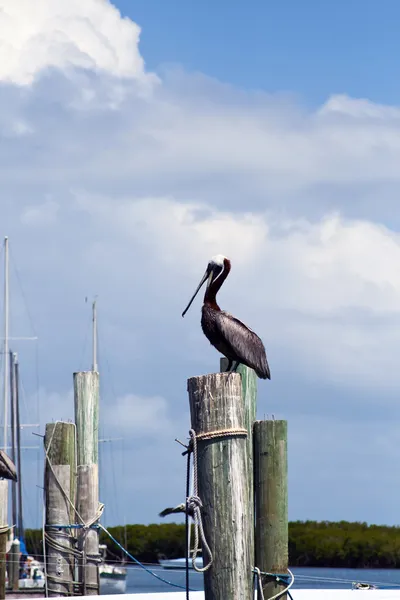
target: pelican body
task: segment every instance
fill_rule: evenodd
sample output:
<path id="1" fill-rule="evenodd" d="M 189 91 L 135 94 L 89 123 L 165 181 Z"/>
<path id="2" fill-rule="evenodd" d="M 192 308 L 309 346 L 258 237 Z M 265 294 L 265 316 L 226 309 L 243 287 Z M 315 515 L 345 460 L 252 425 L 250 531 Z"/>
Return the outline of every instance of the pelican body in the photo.
<path id="1" fill-rule="evenodd" d="M 228 372 L 234 364 L 233 370 L 235 371 L 240 363 L 252 368 L 261 379 L 271 379 L 265 348 L 260 337 L 237 318 L 225 311 L 221 310 L 216 301 L 216 296 L 231 269 L 231 264 L 229 259 L 222 255 L 217 255 L 212 258 L 208 264 L 207 269 L 194 294 L 181 316 L 185 315 L 203 284 L 207 281 L 202 312 L 201 324 L 203 332 L 213 346 L 229 360 Z"/>

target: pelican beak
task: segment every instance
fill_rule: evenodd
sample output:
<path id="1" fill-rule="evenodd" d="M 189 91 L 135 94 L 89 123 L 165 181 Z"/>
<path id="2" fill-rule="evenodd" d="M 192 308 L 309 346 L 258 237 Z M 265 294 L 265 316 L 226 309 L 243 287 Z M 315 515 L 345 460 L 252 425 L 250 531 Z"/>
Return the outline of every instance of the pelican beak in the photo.
<path id="1" fill-rule="evenodd" d="M 198 286 L 194 294 L 188 304 L 182 315 L 183 318 L 190 307 L 197 294 L 207 279 L 207 290 L 210 285 L 212 281 L 214 274 L 212 268 L 211 270 L 207 269 Z"/>

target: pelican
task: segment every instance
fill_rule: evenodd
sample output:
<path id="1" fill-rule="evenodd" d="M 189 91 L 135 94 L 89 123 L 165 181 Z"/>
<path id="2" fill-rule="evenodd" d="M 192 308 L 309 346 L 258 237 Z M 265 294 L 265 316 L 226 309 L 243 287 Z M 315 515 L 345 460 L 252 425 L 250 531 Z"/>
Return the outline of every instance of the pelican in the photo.
<path id="1" fill-rule="evenodd" d="M 0 450 L 0 478 L 16 481 L 18 480 L 15 466 L 13 462 L 3 450 Z"/>
<path id="2" fill-rule="evenodd" d="M 229 362 L 227 372 L 232 368 L 232 363 L 235 363 L 231 371 L 235 371 L 240 363 L 252 368 L 261 379 L 271 379 L 269 366 L 267 360 L 265 348 L 260 338 L 242 322 L 227 312 L 221 310 L 216 301 L 216 295 L 230 272 L 231 266 L 230 260 L 222 255 L 216 255 L 209 261 L 206 271 L 188 305 L 182 314 L 183 318 L 203 284 L 207 281 L 202 312 L 201 324 L 203 332 L 213 346 L 227 358 Z"/>
<path id="3" fill-rule="evenodd" d="M 181 513 L 186 513 L 186 503 L 182 503 L 172 508 L 167 508 L 165 509 L 161 512 L 159 514 L 160 517 L 164 517 L 170 515 L 170 514 Z M 193 517 L 193 510 L 190 506 L 187 514 L 191 517 Z"/>

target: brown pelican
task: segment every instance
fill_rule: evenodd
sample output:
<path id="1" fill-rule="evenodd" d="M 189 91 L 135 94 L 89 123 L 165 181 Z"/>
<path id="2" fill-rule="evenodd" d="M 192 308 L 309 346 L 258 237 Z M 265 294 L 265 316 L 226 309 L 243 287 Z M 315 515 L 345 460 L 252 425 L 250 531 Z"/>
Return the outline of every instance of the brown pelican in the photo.
<path id="1" fill-rule="evenodd" d="M 16 469 L 14 464 L 8 456 L 3 450 L 0 450 L 0 478 L 6 479 L 14 481 L 17 481 L 17 476 Z"/>
<path id="2" fill-rule="evenodd" d="M 167 508 L 165 509 L 161 512 L 159 514 L 160 517 L 164 517 L 170 515 L 170 514 L 181 513 L 186 513 L 186 503 L 182 503 L 173 508 Z M 193 518 L 193 508 L 189 505 L 188 515 Z"/>
<path id="3" fill-rule="evenodd" d="M 230 314 L 221 310 L 216 301 L 216 295 L 230 272 L 231 266 L 230 260 L 221 254 L 212 258 L 208 264 L 207 269 L 187 307 L 182 314 L 182 318 L 188 310 L 201 287 L 207 280 L 207 285 L 203 303 L 201 325 L 205 335 L 213 346 L 229 359 L 228 371 L 232 368 L 232 362 L 236 362 L 232 370 L 235 371 L 240 363 L 252 368 L 261 379 L 271 379 L 265 348 L 260 338 L 242 322 Z"/>

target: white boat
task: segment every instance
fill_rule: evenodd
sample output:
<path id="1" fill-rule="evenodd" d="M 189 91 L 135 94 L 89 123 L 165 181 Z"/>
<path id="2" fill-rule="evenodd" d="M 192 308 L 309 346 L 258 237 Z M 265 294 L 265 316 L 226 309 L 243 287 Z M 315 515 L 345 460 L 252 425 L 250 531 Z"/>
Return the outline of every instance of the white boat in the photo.
<path id="1" fill-rule="evenodd" d="M 126 588 L 127 569 L 124 567 L 103 562 L 99 567 L 100 591 L 100 595 L 125 594 Z M 40 590 L 45 588 L 45 576 L 43 564 L 38 561 L 29 555 L 23 567 L 23 577 L 19 578 L 18 590 Z M 106 550 L 106 546 L 100 545 L 100 551 Z M 8 576 L 6 579 L 6 585 L 8 585 Z"/>
<path id="2" fill-rule="evenodd" d="M 160 565 L 165 569 L 186 569 L 186 558 L 178 558 L 176 559 L 171 559 L 159 560 Z M 203 567 L 203 560 L 201 556 L 196 559 L 196 565 L 199 569 Z M 190 557 L 189 564 L 189 569 L 193 569 L 192 559 Z"/>
<path id="3" fill-rule="evenodd" d="M 43 565 L 32 556 L 27 556 L 26 562 L 22 566 L 22 578 L 21 575 L 19 579 L 18 586 L 19 590 L 23 589 L 25 590 L 29 589 L 34 590 L 44 589 L 45 585 L 45 576 L 44 572 Z M 6 574 L 6 585 L 8 585 L 8 574 Z"/>
<path id="4" fill-rule="evenodd" d="M 105 562 L 106 558 L 107 547 L 104 543 L 99 546 L 100 553 L 102 554 L 103 561 L 99 567 L 100 589 L 100 595 L 125 594 L 127 582 L 127 569 L 121 565 L 115 565 Z"/>
<path id="5" fill-rule="evenodd" d="M 159 564 L 165 569 L 186 569 L 186 559 L 184 556 L 183 558 L 169 559 L 159 559 Z M 201 554 L 201 550 L 199 550 L 196 559 L 195 563 L 197 568 L 203 568 L 204 564 L 203 562 L 203 558 Z M 193 566 L 192 557 L 192 551 L 189 556 L 189 569 L 194 570 Z"/>

